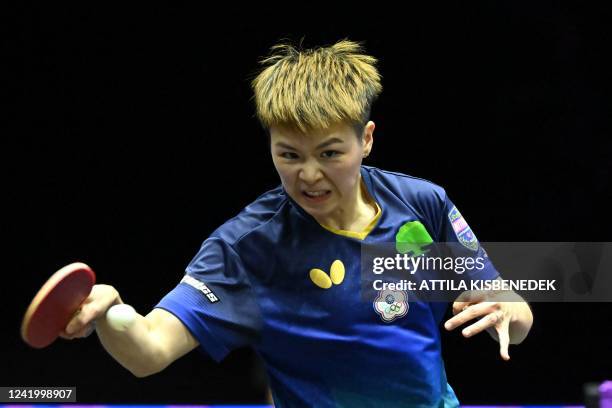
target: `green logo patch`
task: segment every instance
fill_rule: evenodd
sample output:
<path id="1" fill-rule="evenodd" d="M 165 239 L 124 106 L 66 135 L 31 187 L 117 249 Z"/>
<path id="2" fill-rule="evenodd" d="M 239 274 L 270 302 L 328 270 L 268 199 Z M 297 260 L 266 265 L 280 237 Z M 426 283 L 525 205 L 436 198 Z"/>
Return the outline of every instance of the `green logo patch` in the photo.
<path id="1" fill-rule="evenodd" d="M 434 242 L 422 223 L 418 221 L 410 221 L 401 226 L 396 235 L 396 250 L 402 254 L 412 252 L 412 256 L 419 256 L 428 252 L 428 249 L 424 249 L 424 247 Z"/>

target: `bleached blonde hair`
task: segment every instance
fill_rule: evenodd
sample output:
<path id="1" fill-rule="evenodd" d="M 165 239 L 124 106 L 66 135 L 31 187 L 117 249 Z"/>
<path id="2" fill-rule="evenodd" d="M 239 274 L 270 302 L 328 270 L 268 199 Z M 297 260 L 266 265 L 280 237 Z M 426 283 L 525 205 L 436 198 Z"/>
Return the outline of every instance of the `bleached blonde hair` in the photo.
<path id="1" fill-rule="evenodd" d="M 308 49 L 299 49 L 287 43 L 282 43 L 272 47 L 269 55 L 259 62 L 263 67 L 252 83 L 257 116 L 263 127 L 267 129 L 275 125 L 288 126 L 303 132 L 326 129 L 338 123 L 347 122 L 361 130 L 369 118 L 372 104 L 382 90 L 381 77 L 376 67 L 377 59 L 371 56 L 363 54 L 362 44 L 345 39 L 331 46 Z"/>

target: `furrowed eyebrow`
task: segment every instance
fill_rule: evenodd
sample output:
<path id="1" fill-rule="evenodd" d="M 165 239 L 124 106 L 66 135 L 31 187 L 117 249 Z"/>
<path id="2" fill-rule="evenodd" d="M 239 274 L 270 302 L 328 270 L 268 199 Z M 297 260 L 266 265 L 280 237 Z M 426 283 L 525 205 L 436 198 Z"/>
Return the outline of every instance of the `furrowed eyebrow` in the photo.
<path id="1" fill-rule="evenodd" d="M 282 142 L 278 142 L 274 145 L 278 147 L 287 149 L 292 150 L 296 150 L 295 148 L 289 145 Z"/>
<path id="2" fill-rule="evenodd" d="M 339 143 L 343 143 L 343 140 L 338 138 L 334 137 L 322 143 L 317 146 L 317 149 L 320 149 L 328 146 L 332 144 Z"/>
<path id="3" fill-rule="evenodd" d="M 316 149 L 320 149 L 336 143 L 341 143 L 345 142 L 343 140 L 336 137 L 334 137 L 320 144 L 316 147 Z M 290 150 L 296 151 L 297 150 L 293 147 L 285 143 L 281 142 L 278 142 L 274 145 L 277 147 L 284 148 Z"/>

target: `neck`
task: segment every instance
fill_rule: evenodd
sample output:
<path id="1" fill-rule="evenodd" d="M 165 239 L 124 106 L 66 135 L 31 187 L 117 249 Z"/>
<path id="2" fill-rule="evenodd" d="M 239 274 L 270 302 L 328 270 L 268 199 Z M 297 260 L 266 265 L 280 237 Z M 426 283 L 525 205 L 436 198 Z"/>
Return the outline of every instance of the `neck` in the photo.
<path id="1" fill-rule="evenodd" d="M 325 219 L 316 220 L 321 224 L 333 229 L 358 232 L 367 227 L 376 214 L 377 209 L 373 199 L 369 195 L 360 174 L 357 184 L 358 185 L 354 192 L 352 197 L 348 197 L 347 204 Z"/>

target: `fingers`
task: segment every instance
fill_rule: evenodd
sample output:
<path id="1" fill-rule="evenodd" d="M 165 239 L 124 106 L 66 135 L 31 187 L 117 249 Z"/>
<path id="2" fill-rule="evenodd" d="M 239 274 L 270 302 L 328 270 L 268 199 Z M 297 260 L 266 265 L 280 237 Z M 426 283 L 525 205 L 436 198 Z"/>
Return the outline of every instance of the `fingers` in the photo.
<path id="1" fill-rule="evenodd" d="M 489 314 L 488 314 L 475 323 L 469 326 L 462 330 L 462 334 L 466 337 L 470 337 L 483 331 L 488 328 L 493 327 L 497 327 L 497 325 L 503 321 L 503 313 L 501 310 L 497 310 Z"/>
<path id="2" fill-rule="evenodd" d="M 482 291 L 465 291 L 460 294 L 457 298 L 453 304 L 452 309 L 453 314 L 456 315 L 460 313 L 470 306 L 479 303 L 483 302 L 486 298 L 486 293 Z"/>
<path id="3" fill-rule="evenodd" d="M 60 334 L 60 337 L 70 340 L 77 338 L 85 338 L 91 335 L 95 329 L 95 324 L 91 323 L 91 324 L 87 325 L 77 332 L 73 334 L 68 334 L 64 332 L 63 334 Z"/>
<path id="4" fill-rule="evenodd" d="M 103 317 L 110 306 L 117 302 L 122 303 L 117 291 L 111 285 L 97 284 L 92 287 L 91 293 L 76 312 L 59 336 L 65 339 L 83 338 L 89 336 L 95 329 L 95 323 L 99 318 Z"/>
<path id="5" fill-rule="evenodd" d="M 80 331 L 76 334 L 76 338 L 77 337 L 85 338 L 91 335 L 95 329 L 95 322 L 92 322 L 86 326 Z"/>
<path id="6" fill-rule="evenodd" d="M 95 321 L 99 318 L 103 317 L 107 310 L 115 301 L 120 300 L 118 293 L 112 286 L 106 285 L 98 284 L 93 287 L 91 292 L 79 309 L 72 318 L 60 336 L 66 338 L 84 337 L 90 334 L 93 330 Z"/>
<path id="7" fill-rule="evenodd" d="M 503 319 L 500 325 L 496 328 L 498 335 L 500 347 L 500 354 L 502 358 L 506 361 L 510 360 L 509 351 L 508 352 L 510 342 L 509 333 L 509 319 Z"/>
<path id="8" fill-rule="evenodd" d="M 73 338 L 72 335 L 67 334 L 65 331 L 66 330 L 62 330 L 59 335 L 61 338 L 69 340 Z"/>
<path id="9" fill-rule="evenodd" d="M 60 331 L 59 337 L 69 340 L 71 340 L 77 338 L 83 338 L 87 337 L 91 335 L 95 329 L 95 322 L 92 322 L 87 325 L 83 327 L 78 331 L 73 333 L 68 333 L 64 329 L 61 333 Z"/>
<path id="10" fill-rule="evenodd" d="M 507 308 L 503 307 L 503 302 L 495 301 L 489 301 L 495 298 L 485 291 L 466 291 L 461 294 L 453 304 L 452 309 L 454 317 L 448 320 L 444 325 L 447 330 L 451 330 L 478 317 L 483 316 L 475 323 L 463 329 L 462 333 L 464 337 L 468 338 L 485 330 L 493 327 L 496 330 L 489 333 L 499 342 L 499 350 L 501 358 L 506 361 L 510 360 L 509 352 L 510 336 L 510 315 Z"/>
<path id="11" fill-rule="evenodd" d="M 476 304 L 468 306 L 469 305 L 464 305 L 461 311 L 452 318 L 447 321 L 444 326 L 448 330 L 452 330 L 457 327 L 480 316 L 487 315 L 495 312 L 499 310 L 499 304 L 496 302 L 484 302 Z M 455 305 L 452 307 L 455 308 Z"/>
<path id="12" fill-rule="evenodd" d="M 67 336 L 76 337 L 81 337 L 89 331 L 88 335 L 91 333 L 91 329 L 95 320 L 102 314 L 99 308 L 96 307 L 95 304 L 86 302 L 75 314 L 66 327 L 64 331 Z"/>
<path id="13" fill-rule="evenodd" d="M 463 310 L 445 323 L 445 329 L 451 330 L 470 320 L 485 315 L 475 323 L 467 327 L 462 330 L 462 335 L 467 338 L 471 337 L 489 328 L 494 327 L 499 341 L 501 358 L 506 361 L 510 360 L 509 351 L 510 338 L 509 333 L 510 318 L 507 317 L 498 302 L 485 302 L 465 307 Z"/>
<path id="14" fill-rule="evenodd" d="M 95 319 L 98 317 L 99 313 L 97 309 L 86 301 L 84 305 L 80 308 L 77 311 L 64 330 L 60 333 L 60 337 L 67 339 L 81 338 L 88 337 L 95 329 Z"/>

